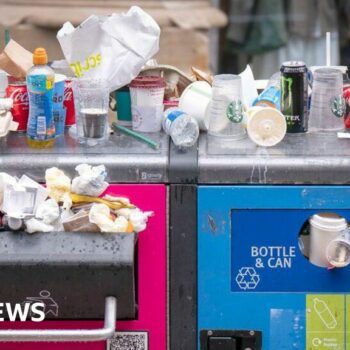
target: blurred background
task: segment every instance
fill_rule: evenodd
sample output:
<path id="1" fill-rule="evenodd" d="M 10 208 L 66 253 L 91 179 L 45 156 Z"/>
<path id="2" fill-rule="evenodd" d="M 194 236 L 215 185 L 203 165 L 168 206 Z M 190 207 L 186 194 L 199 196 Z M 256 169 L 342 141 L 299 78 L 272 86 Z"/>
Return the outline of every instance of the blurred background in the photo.
<path id="1" fill-rule="evenodd" d="M 152 15 L 162 29 L 160 48 L 157 58 L 159 63 L 174 65 L 188 74 L 192 66 L 215 73 L 239 73 L 244 69 L 247 63 L 251 64 L 256 79 L 267 78 L 277 71 L 284 60 L 303 60 L 309 66 L 326 64 L 326 32 L 331 32 L 332 44 L 332 64 L 350 66 L 350 0 L 166 0 L 140 0 L 136 1 L 124 0 L 0 0 L 0 49 L 4 47 L 4 29 L 9 28 L 13 39 L 30 51 L 39 46 L 47 48 L 50 60 L 63 58 L 55 35 L 64 22 L 68 21 L 77 26 L 91 14 L 107 15 L 113 12 L 127 11 L 131 5 L 138 5 Z"/>

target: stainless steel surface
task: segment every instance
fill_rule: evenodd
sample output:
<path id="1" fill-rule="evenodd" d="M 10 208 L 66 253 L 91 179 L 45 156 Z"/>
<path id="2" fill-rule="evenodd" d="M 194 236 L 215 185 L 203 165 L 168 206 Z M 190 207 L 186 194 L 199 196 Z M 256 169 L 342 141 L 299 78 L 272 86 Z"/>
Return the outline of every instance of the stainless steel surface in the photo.
<path id="1" fill-rule="evenodd" d="M 248 139 L 227 142 L 202 134 L 199 143 L 199 183 L 207 184 L 350 184 L 350 140 L 344 139 L 338 139 L 335 132 L 323 134 L 315 134 L 309 133 L 292 135 L 288 134 L 281 144 L 271 148 L 258 147 Z"/>
<path id="2" fill-rule="evenodd" d="M 115 331 L 117 314 L 117 300 L 113 297 L 107 297 L 105 304 L 105 314 L 104 327 L 100 329 L 88 329 L 66 330 L 43 330 L 39 329 L 27 330 L 0 330 L 0 342 L 69 342 L 90 342 L 106 340 L 112 337 Z"/>
<path id="3" fill-rule="evenodd" d="M 68 134 L 62 137 L 57 139 L 54 148 L 50 149 L 32 149 L 27 146 L 26 141 L 25 134 L 12 133 L 4 139 L 0 139 L 0 171 L 4 171 L 16 176 L 24 174 L 24 173 L 38 181 L 44 182 L 45 169 L 55 166 L 63 170 L 70 176 L 76 175 L 74 169 L 76 165 L 83 163 L 94 165 L 105 164 L 108 172 L 108 181 L 112 182 L 129 183 L 141 182 L 146 183 L 159 183 L 167 181 L 168 156 L 169 146 L 169 140 L 167 136 L 163 134 L 150 134 L 149 136 L 160 144 L 160 148 L 155 150 L 144 144 L 126 135 L 117 134 L 110 136 L 109 140 L 102 144 L 91 147 L 77 143 L 75 139 L 71 138 Z"/>

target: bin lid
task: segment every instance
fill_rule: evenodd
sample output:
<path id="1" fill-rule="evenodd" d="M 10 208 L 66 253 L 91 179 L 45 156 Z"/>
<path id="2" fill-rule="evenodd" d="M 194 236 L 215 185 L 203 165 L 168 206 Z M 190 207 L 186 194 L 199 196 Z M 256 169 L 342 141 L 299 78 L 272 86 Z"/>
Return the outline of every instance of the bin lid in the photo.
<path id="1" fill-rule="evenodd" d="M 108 234 L 59 232 L 30 234 L 22 232 L 0 232 L 0 280 L 2 284 L 0 291 L 0 302 L 6 302 L 12 305 L 39 301 L 44 302 L 46 319 L 103 319 L 105 300 L 106 296 L 113 296 L 117 298 L 117 319 L 134 319 L 136 315 L 136 300 L 134 263 L 135 255 L 135 234 Z"/>

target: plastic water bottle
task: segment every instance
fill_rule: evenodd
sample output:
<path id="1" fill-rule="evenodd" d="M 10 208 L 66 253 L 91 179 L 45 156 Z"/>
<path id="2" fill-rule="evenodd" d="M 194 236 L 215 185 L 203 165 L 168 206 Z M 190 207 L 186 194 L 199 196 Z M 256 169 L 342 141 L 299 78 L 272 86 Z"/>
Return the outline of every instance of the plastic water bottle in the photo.
<path id="1" fill-rule="evenodd" d="M 175 107 L 167 109 L 164 113 L 163 126 L 163 130 L 169 135 L 176 146 L 180 148 L 185 148 L 193 146 L 196 143 L 199 136 L 199 129 L 197 121 L 193 117 Z"/>
<path id="2" fill-rule="evenodd" d="M 53 99 L 54 77 L 54 71 L 47 65 L 48 59 L 46 51 L 44 48 L 38 48 L 34 51 L 33 58 L 34 66 L 27 72 L 27 85 L 29 100 L 29 117 L 27 131 L 27 142 L 30 147 L 41 148 L 46 148 L 54 145 L 55 137 L 55 125 L 53 115 Z"/>
<path id="3" fill-rule="evenodd" d="M 254 106 L 268 107 L 272 107 L 277 109 L 280 110 L 280 98 L 281 94 L 280 79 L 280 72 L 278 72 L 273 74 L 269 80 L 267 85 L 266 87 L 258 97 L 254 100 L 253 105 Z"/>

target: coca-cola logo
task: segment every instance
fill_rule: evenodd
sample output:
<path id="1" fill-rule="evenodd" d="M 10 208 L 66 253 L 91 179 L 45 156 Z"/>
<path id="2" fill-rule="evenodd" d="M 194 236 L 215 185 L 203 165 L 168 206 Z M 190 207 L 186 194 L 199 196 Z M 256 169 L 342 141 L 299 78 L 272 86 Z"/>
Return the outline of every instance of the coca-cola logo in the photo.
<path id="1" fill-rule="evenodd" d="M 69 101 L 73 99 L 73 93 L 72 89 L 68 88 L 66 88 L 64 92 L 64 101 Z"/>
<path id="2" fill-rule="evenodd" d="M 17 88 L 12 91 L 9 97 L 9 98 L 13 99 L 14 105 L 28 105 L 29 101 L 28 97 L 28 93 L 27 91 L 23 91 L 21 88 Z"/>

